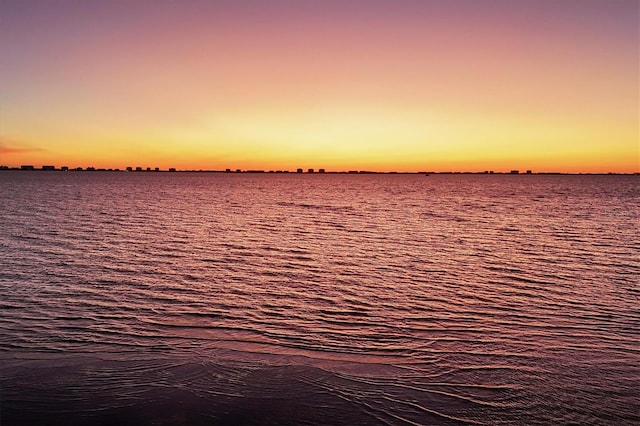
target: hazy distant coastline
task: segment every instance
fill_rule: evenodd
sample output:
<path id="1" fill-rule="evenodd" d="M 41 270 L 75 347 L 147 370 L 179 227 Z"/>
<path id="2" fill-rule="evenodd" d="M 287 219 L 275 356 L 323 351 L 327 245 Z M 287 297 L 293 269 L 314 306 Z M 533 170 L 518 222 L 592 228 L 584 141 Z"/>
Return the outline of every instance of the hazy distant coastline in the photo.
<path id="1" fill-rule="evenodd" d="M 540 171 L 527 170 L 523 171 L 516 169 L 505 171 L 486 170 L 482 171 L 383 171 L 357 170 L 346 170 L 306 169 L 299 168 L 295 170 L 247 169 L 227 169 L 223 170 L 213 169 L 184 169 L 172 168 L 164 169 L 157 167 L 136 167 L 114 168 L 78 167 L 43 165 L 39 167 L 32 165 L 23 165 L 16 167 L 0 165 L 0 171 L 38 171 L 61 172 L 124 172 L 147 173 L 177 172 L 200 173 L 245 173 L 288 174 L 405 174 L 421 174 L 425 175 L 436 174 L 496 174 L 500 175 L 504 174 L 513 175 L 640 175 L 640 172 L 630 173 L 617 172 L 613 171 L 600 173 L 582 172 Z"/>

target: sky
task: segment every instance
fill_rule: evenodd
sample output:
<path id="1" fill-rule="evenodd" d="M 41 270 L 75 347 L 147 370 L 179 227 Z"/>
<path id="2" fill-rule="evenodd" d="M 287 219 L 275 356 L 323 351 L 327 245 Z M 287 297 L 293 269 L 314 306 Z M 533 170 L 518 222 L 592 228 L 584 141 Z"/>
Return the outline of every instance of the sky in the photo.
<path id="1" fill-rule="evenodd" d="M 149 0 L 1 0 L 0 5 L 0 165 L 17 166 L 22 164 L 114 168 L 133 166 L 187 169 L 304 169 L 398 171 L 507 171 L 512 169 L 571 172 L 640 172 L 640 3 L 636 0 L 193 0 L 178 1 Z"/>

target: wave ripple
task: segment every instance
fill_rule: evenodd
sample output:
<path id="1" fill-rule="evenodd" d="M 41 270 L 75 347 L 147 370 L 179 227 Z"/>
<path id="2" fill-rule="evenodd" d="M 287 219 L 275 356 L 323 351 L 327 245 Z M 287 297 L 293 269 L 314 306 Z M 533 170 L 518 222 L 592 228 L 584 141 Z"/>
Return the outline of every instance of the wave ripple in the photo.
<path id="1" fill-rule="evenodd" d="M 161 424 L 559 424 L 639 424 L 638 403 L 640 315 L 638 309 L 640 262 L 640 185 L 634 176 L 271 175 L 2 172 L 0 183 L 0 259 L 0 339 L 2 424 L 156 423 Z"/>

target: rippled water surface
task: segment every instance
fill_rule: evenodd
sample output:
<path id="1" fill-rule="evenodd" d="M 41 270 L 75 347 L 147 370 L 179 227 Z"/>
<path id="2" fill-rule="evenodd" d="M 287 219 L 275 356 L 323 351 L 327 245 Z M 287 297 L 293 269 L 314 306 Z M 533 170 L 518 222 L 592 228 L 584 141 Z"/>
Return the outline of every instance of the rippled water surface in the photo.
<path id="1" fill-rule="evenodd" d="M 640 420 L 640 287 L 640 180 L 638 176 L 378 175 L 13 172 L 0 172 L 0 357 L 1 361 L 0 424 L 488 424 L 637 424 Z"/>

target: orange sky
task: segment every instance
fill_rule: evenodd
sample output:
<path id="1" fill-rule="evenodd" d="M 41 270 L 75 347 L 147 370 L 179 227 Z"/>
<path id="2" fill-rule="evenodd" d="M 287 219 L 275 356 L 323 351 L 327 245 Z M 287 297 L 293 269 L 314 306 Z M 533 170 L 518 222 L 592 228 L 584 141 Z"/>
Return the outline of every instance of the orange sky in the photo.
<path id="1" fill-rule="evenodd" d="M 591 172 L 639 172 L 640 164 L 638 2 L 621 0 L 441 1 L 249 1 L 72 1 L 28 1 L 3 0 L 0 4 L 0 165 L 17 166 L 21 164 L 111 167 L 134 166 L 191 169 L 283 169 L 308 168 L 416 171 L 532 169 L 538 171 Z"/>

